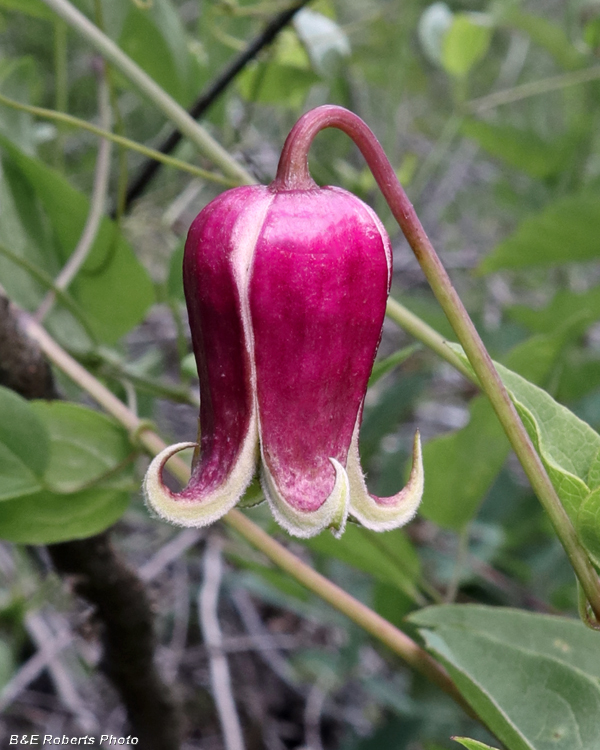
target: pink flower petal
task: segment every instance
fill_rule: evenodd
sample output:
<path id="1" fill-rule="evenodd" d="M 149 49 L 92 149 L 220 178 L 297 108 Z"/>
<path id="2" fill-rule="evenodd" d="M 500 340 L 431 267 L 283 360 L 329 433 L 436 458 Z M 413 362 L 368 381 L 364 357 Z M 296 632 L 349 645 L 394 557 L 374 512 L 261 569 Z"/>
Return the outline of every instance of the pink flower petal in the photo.
<path id="1" fill-rule="evenodd" d="M 195 454 L 189 484 L 179 493 L 172 493 L 162 484 L 161 471 L 170 449 L 162 453 L 152 464 L 155 479 L 146 485 L 148 503 L 162 516 L 174 522 L 200 526 L 210 523 L 234 506 L 251 480 L 255 470 L 258 453 L 258 434 L 254 385 L 253 344 L 249 318 L 247 290 L 249 274 L 257 238 L 273 196 L 265 187 L 253 186 L 228 191 L 212 202 L 198 216 L 189 231 L 184 260 L 184 283 L 194 350 L 198 364 L 201 396 L 199 448 Z"/>
<path id="2" fill-rule="evenodd" d="M 264 469 L 270 478 L 267 493 L 297 512 L 314 513 L 331 497 L 337 480 L 332 460 L 345 467 L 355 425 L 380 338 L 389 283 L 390 263 L 389 241 L 371 210 L 352 195 L 335 187 L 305 191 L 277 192 L 258 240 L 250 285 L 250 305 L 255 344 L 259 428 Z"/>

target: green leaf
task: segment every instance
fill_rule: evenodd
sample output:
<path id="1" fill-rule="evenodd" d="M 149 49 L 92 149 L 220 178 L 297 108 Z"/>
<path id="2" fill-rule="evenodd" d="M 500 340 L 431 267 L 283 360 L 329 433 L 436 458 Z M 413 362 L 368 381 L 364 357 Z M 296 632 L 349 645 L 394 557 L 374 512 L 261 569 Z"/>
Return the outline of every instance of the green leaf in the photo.
<path id="1" fill-rule="evenodd" d="M 600 566 L 600 489 L 594 489 L 581 504 L 577 517 L 576 530 L 579 538 L 594 561 L 597 566 Z"/>
<path id="2" fill-rule="evenodd" d="M 532 130 L 522 130 L 509 125 L 496 124 L 468 118 L 463 121 L 461 129 L 465 136 L 473 139 L 490 154 L 501 159 L 511 166 L 539 179 L 547 178 L 563 170 L 573 152 L 574 141 L 570 136 L 551 143 L 546 142 Z"/>
<path id="3" fill-rule="evenodd" d="M 38 80 L 37 70 L 33 59 L 29 57 L 22 57 L 17 59 L 0 59 L 0 85 L 3 95 L 28 103 L 31 92 L 37 88 Z M 34 154 L 36 145 L 36 136 L 33 118 L 29 113 L 6 107 L 2 107 L 2 115 L 0 119 L 0 132 L 29 154 Z"/>
<path id="4" fill-rule="evenodd" d="M 578 194 L 562 198 L 551 204 L 540 213 L 524 219 L 514 233 L 498 245 L 480 264 L 479 271 L 484 274 L 503 269 L 515 269 L 536 266 L 546 266 L 595 260 L 599 255 L 598 237 L 600 233 L 600 196 L 589 194 Z"/>
<path id="5" fill-rule="evenodd" d="M 494 363 L 545 466 L 564 507 L 574 523 L 581 504 L 590 492 L 589 481 L 590 471 L 596 467 L 597 456 L 600 450 L 600 436 L 587 424 L 565 407 L 558 403 L 546 392 L 500 364 Z M 451 345 L 467 365 L 468 361 L 460 347 Z"/>
<path id="6" fill-rule="evenodd" d="M 423 497 L 418 513 L 445 528 L 459 530 L 472 519 L 507 458 L 509 450 L 508 441 L 487 399 L 481 396 L 474 399 L 469 406 L 470 417 L 468 425 L 460 430 L 434 439 L 425 444 L 423 451 L 424 469 L 426 479 Z"/>
<path id="7" fill-rule="evenodd" d="M 154 299 L 154 291 L 150 278 L 113 222 L 104 217 L 97 237 L 87 260 L 69 290 L 87 314 L 97 337 L 108 344 L 113 344 L 141 320 Z M 0 135 L 0 145 L 27 182 L 36 202 L 40 204 L 50 222 L 58 244 L 58 257 L 53 260 L 36 250 L 41 257 L 41 265 L 54 274 L 62 267 L 76 246 L 84 226 L 89 209 L 89 200 L 73 187 L 57 172 L 36 159 L 27 156 Z M 42 239 L 43 221 L 35 235 Z M 36 238 L 31 233 L 26 240 L 32 245 Z M 66 333 L 59 328 L 55 333 L 62 338 Z"/>
<path id="8" fill-rule="evenodd" d="M 395 352 L 386 358 L 375 363 L 373 367 L 371 375 L 369 379 L 369 387 L 375 384 L 383 376 L 394 369 L 408 359 L 414 353 L 423 347 L 418 343 L 414 343 Z"/>
<path id="9" fill-rule="evenodd" d="M 249 101 L 253 101 L 263 104 L 273 104 L 294 109 L 302 106 L 307 93 L 313 85 L 321 80 L 319 76 L 311 70 L 274 62 L 248 66 L 237 78 L 237 85 L 242 96 Z"/>
<path id="10" fill-rule="evenodd" d="M 600 359 L 587 349 L 574 348 L 567 357 L 561 370 L 557 391 L 557 399 L 561 401 L 575 401 L 595 390 L 600 386 Z"/>
<path id="11" fill-rule="evenodd" d="M 185 32 L 177 12 L 168 0 L 154 0 L 148 7 L 141 8 L 131 3 L 121 31 L 119 46 L 163 88 L 180 103 L 187 104 L 195 93 L 192 86 L 193 59 L 190 54 Z"/>
<path id="12" fill-rule="evenodd" d="M 491 41 L 492 30 L 488 25 L 484 25 L 477 14 L 458 13 L 453 16 L 452 23 L 443 38 L 442 47 L 442 65 L 449 74 L 458 78 L 465 77 L 471 70 L 486 54 Z"/>
<path id="13" fill-rule="evenodd" d="M 394 586 L 414 600 L 417 596 L 415 584 L 420 572 L 419 560 L 414 548 L 400 529 L 380 534 L 376 534 L 354 524 L 348 524 L 343 536 L 338 540 L 329 534 L 321 534 L 303 542 L 309 548 L 328 557 L 333 557 L 357 569 L 370 574 L 377 580 Z"/>
<path id="14" fill-rule="evenodd" d="M 569 39 L 563 27 L 543 16 L 525 12 L 511 2 L 497 5 L 503 22 L 526 33 L 534 43 L 547 50 L 561 67 L 567 70 L 574 70 L 588 64 L 588 57 L 574 46 Z"/>
<path id="15" fill-rule="evenodd" d="M 456 742 L 460 743 L 468 750 L 497 750 L 497 748 L 494 748 L 480 741 L 467 738 L 455 736 L 451 738 Z"/>
<path id="16" fill-rule="evenodd" d="M 99 533 L 116 522 L 125 511 L 129 501 L 129 494 L 120 490 L 95 487 L 70 494 L 57 494 L 46 491 L 37 492 L 0 503 L 0 538 L 16 543 L 29 544 L 50 544 L 68 540 L 85 538 Z"/>
<path id="17" fill-rule="evenodd" d="M 597 635 L 578 621 L 508 609 L 479 606 L 449 605 L 427 608 L 411 615 L 408 619 L 420 628 L 430 651 L 445 664 L 462 694 L 500 740 L 511 750 L 597 750 L 600 735 L 597 718 L 600 713 L 600 654 Z"/>
<path id="18" fill-rule="evenodd" d="M 72 403 L 57 401 L 36 401 L 31 404 L 33 411 L 44 424 L 50 436 L 50 459 L 44 477 L 45 485 L 55 493 L 70 493 L 102 480 L 102 486 L 122 489 L 131 483 L 133 464 L 127 460 L 132 456 L 132 448 L 126 431 L 106 416 L 89 408 Z"/>
<path id="19" fill-rule="evenodd" d="M 473 518 L 500 471 L 511 448 L 494 411 L 485 396 L 478 396 L 469 405 L 470 418 L 468 424 L 458 431 L 435 438 L 426 443 L 423 449 L 423 456 L 426 479 L 422 503 L 419 512 L 426 518 L 445 528 L 459 531 Z M 513 348 L 507 357 L 508 364 L 533 380 L 542 383 L 546 381 L 567 338 L 561 330 L 556 333 L 532 337 Z"/>
<path id="20" fill-rule="evenodd" d="M 507 308 L 508 315 L 514 320 L 534 331 L 541 332 L 551 332 L 568 321 L 577 317 L 579 321 L 577 327 L 573 329 L 574 336 L 582 333 L 594 322 L 600 319 L 600 286 L 596 286 L 582 293 L 578 293 L 568 290 L 558 291 L 548 305 L 540 309 L 533 309 L 524 305 L 515 305 Z"/>
<path id="21" fill-rule="evenodd" d="M 0 278 L 8 296 L 25 309 L 35 309 L 41 301 L 47 289 L 30 271 L 30 267 L 46 270 L 46 277 L 54 278 L 61 268 L 53 245 L 51 233 L 46 225 L 44 215 L 33 188 L 9 158 L 2 158 L 0 172 L 0 204 L 2 208 L 2 221 L 0 221 L 0 243 L 3 248 L 9 248 L 13 255 L 21 259 L 21 266 L 5 256 L 4 252 L 0 253 Z"/>
<path id="22" fill-rule="evenodd" d="M 360 454 L 365 468 L 371 457 L 377 452 L 382 438 L 386 435 L 395 431 L 402 418 L 413 406 L 415 399 L 427 381 L 423 375 L 405 375 L 385 390 L 376 404 L 365 409 L 364 418 L 360 434 Z"/>
<path id="23" fill-rule="evenodd" d="M 14 10 L 33 17 L 51 20 L 52 19 L 56 20 L 56 17 L 52 10 L 43 3 L 42 0 L 0 0 L 0 8 L 8 10 Z"/>
<path id="24" fill-rule="evenodd" d="M 41 488 L 41 480 L 49 459 L 49 436 L 45 426 L 27 401 L 9 389 L 0 386 L 0 500 L 5 501 L 10 498 L 36 491 Z"/>

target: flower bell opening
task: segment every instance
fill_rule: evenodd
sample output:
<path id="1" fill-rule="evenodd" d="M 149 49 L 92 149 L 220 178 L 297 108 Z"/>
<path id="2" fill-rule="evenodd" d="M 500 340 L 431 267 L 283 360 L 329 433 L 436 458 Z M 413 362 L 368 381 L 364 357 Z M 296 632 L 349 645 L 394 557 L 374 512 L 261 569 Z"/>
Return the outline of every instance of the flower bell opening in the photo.
<path id="1" fill-rule="evenodd" d="M 226 191 L 202 210 L 190 228 L 184 255 L 184 287 L 200 384 L 200 429 L 189 484 L 179 493 L 171 492 L 162 482 L 162 471 L 168 458 L 191 443 L 172 446 L 152 460 L 143 485 L 148 504 L 159 516 L 182 526 L 203 526 L 214 522 L 237 504 L 257 470 L 274 518 L 293 536 L 310 537 L 329 527 L 337 536 L 343 532 L 348 515 L 373 530 L 386 530 L 405 524 L 415 513 L 423 492 L 423 473 L 419 437 L 415 437 L 412 471 L 406 488 L 391 498 L 377 498 L 368 492 L 358 458 L 358 436 L 367 384 L 379 344 L 393 269 L 389 238 L 375 213 L 354 195 L 335 187 L 318 188 L 307 175 L 293 180 L 282 167 L 272 186 L 246 186 Z"/>

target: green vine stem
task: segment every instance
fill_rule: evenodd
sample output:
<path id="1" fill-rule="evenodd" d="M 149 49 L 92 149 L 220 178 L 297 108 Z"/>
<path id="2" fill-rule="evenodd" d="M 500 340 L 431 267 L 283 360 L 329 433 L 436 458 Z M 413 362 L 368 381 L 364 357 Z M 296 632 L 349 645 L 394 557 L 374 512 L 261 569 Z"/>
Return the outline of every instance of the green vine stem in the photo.
<path id="1" fill-rule="evenodd" d="M 232 510 L 222 519 L 228 526 L 265 554 L 269 559 L 308 589 L 320 597 L 387 646 L 411 667 L 438 686 L 471 716 L 480 721 L 463 697 L 445 669 L 411 638 L 365 605 L 307 565 L 238 510 Z M 23 324 L 26 331 L 38 344 L 47 358 L 61 370 L 129 431 L 133 439 L 152 455 L 157 454 L 167 446 L 154 430 L 151 424 L 140 419 L 111 392 L 55 342 L 53 338 L 31 316 L 23 314 Z M 189 480 L 189 469 L 181 459 L 175 457 L 170 460 L 167 469 L 184 484 Z"/>
<path id="2" fill-rule="evenodd" d="M 21 111 L 46 119 L 62 123 L 68 126 L 85 130 L 125 148 L 139 153 L 149 158 L 206 180 L 230 187 L 238 185 L 239 181 L 206 170 L 160 152 L 135 141 L 94 125 L 84 120 L 65 113 L 22 103 L 0 94 L 0 104 Z"/>
<path id="3" fill-rule="evenodd" d="M 595 65 L 583 69 L 533 81 L 487 95 L 467 102 L 464 107 L 467 112 L 479 114 L 503 105 L 516 102 L 531 97 L 594 81 L 600 79 L 600 65 Z"/>
<path id="4" fill-rule="evenodd" d="M 220 168 L 226 176 L 232 178 L 238 184 L 253 184 L 256 180 L 201 126 L 140 67 L 128 56 L 105 34 L 67 0 L 44 0 L 42 1 L 84 38 L 109 62 L 113 65 L 127 78 L 173 122 L 183 134 L 195 144 L 200 152 Z"/>
<path id="5" fill-rule="evenodd" d="M 386 315 L 395 322 L 405 331 L 434 351 L 456 369 L 465 377 L 479 387 L 479 382 L 473 375 L 471 371 L 448 345 L 446 339 L 434 329 L 396 300 L 390 296 L 386 308 Z"/>
<path id="6" fill-rule="evenodd" d="M 313 185 L 308 166 L 308 154 L 311 143 L 317 133 L 326 128 L 335 127 L 346 133 L 357 145 L 370 168 L 392 212 L 409 243 L 434 293 L 452 326 L 522 465 L 537 495 L 546 511 L 574 569 L 596 618 L 600 621 L 600 581 L 551 482 L 545 469 L 476 329 L 421 224 L 416 213 L 375 135 L 357 115 L 341 107 L 326 105 L 312 110 L 300 118 L 288 136 L 281 155 L 276 181 L 279 189 L 304 189 Z"/>
<path id="7" fill-rule="evenodd" d="M 96 239 L 104 213 L 109 186 L 112 145 L 111 141 L 107 139 L 100 139 L 95 169 L 92 193 L 89 210 L 81 236 L 75 248 L 54 282 L 56 288 L 66 290 L 76 276 L 88 257 Z M 98 88 L 98 106 L 101 125 L 105 131 L 111 129 L 112 115 L 109 98 L 109 90 L 103 68 L 99 75 Z M 44 298 L 36 313 L 36 319 L 41 323 L 53 307 L 56 297 L 55 292 L 51 290 Z"/>

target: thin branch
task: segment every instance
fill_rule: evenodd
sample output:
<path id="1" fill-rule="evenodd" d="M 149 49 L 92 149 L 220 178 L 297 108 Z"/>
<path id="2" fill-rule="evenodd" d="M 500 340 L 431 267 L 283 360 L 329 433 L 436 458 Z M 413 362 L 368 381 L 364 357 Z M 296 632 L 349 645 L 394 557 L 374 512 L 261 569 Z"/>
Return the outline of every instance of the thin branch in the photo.
<path id="1" fill-rule="evenodd" d="M 253 643 L 261 658 L 279 678 L 283 682 L 293 689 L 304 694 L 304 691 L 295 672 L 287 660 L 278 653 L 278 647 L 274 641 L 273 636 L 264 625 L 252 600 L 247 591 L 240 589 L 236 589 L 231 596 L 234 605 Z"/>
<path id="2" fill-rule="evenodd" d="M 185 529 L 179 533 L 172 539 L 159 549 L 157 553 L 138 570 L 138 574 L 142 581 L 149 582 L 154 579 L 173 562 L 178 559 L 181 559 L 184 553 L 198 542 L 203 537 L 203 531 L 196 529 Z"/>
<path id="3" fill-rule="evenodd" d="M 304 711 L 305 743 L 307 750 L 324 750 L 321 737 L 321 721 L 323 709 L 327 694 L 321 681 L 317 681 L 312 687 L 309 692 Z"/>
<path id="4" fill-rule="evenodd" d="M 386 315 L 404 330 L 438 354 L 441 358 L 445 360 L 472 382 L 479 386 L 479 382 L 472 372 L 447 344 L 447 340 L 434 329 L 396 300 L 391 297 L 387 301 Z"/>
<path id="5" fill-rule="evenodd" d="M 541 79 L 490 94 L 467 102 L 465 106 L 468 112 L 479 113 L 493 109 L 499 106 L 520 101 L 524 99 L 600 79 L 600 66 L 593 66 L 581 70 Z"/>
<path id="6" fill-rule="evenodd" d="M 41 0 L 69 24 L 80 36 L 84 38 L 108 61 L 133 83 L 136 88 L 156 105 L 178 128 L 184 136 L 188 137 L 207 158 L 222 169 L 225 175 L 233 179 L 239 184 L 254 184 L 254 179 L 234 158 L 171 97 L 106 35 L 73 5 L 67 0 Z"/>
<path id="7" fill-rule="evenodd" d="M 109 181 L 112 144 L 110 140 L 102 139 L 99 145 L 89 212 L 79 242 L 65 265 L 55 280 L 55 289 L 66 290 L 87 259 L 97 236 L 103 215 L 107 197 Z M 110 130 L 112 116 L 109 98 L 109 89 L 103 72 L 99 74 L 98 93 L 98 106 L 102 130 Z M 51 309 L 56 299 L 56 292 L 52 289 L 46 296 L 40 305 L 36 313 L 36 319 L 41 323 Z"/>
<path id="8" fill-rule="evenodd" d="M 58 639 L 41 613 L 37 612 L 31 612 L 25 618 L 25 626 L 29 635 L 41 653 L 45 655 L 45 663 L 57 693 L 63 706 L 71 713 L 77 724 L 85 733 L 96 734 L 99 728 L 95 718 L 83 703 L 76 688 L 68 672 L 59 659 L 59 649 L 53 650 L 52 646 Z"/>
<path id="9" fill-rule="evenodd" d="M 198 598 L 199 616 L 204 641 L 208 650 L 210 669 L 212 692 L 220 721 L 226 750 L 244 750 L 245 746 L 241 727 L 233 695 L 228 662 L 222 647 L 223 639 L 217 614 L 219 592 L 222 576 L 222 541 L 214 534 L 209 537 L 204 556 L 204 579 Z"/>
<path id="10" fill-rule="evenodd" d="M 50 545 L 48 549 L 55 567 L 63 576 L 73 576 L 74 591 L 94 606 L 98 620 L 102 625 L 103 655 L 102 667 L 119 692 L 135 734 L 140 738 L 140 745 L 149 750 L 175 750 L 179 745 L 181 729 L 179 711 L 168 688 L 163 681 L 154 663 L 155 641 L 152 609 L 142 582 L 112 547 L 107 532 L 89 538 Z"/>
<path id="11" fill-rule="evenodd" d="M 32 682 L 41 674 L 62 650 L 72 643 L 73 638 L 71 633 L 62 633 L 58 636 L 44 641 L 36 652 L 25 662 L 5 685 L 0 693 L 0 714 L 4 711 L 19 695 Z"/>
<path id="12" fill-rule="evenodd" d="M 290 22 L 298 11 L 308 4 L 309 0 L 300 0 L 274 17 L 265 28 L 238 56 L 233 59 L 213 81 L 209 84 L 189 110 L 189 114 L 196 120 L 200 118 L 227 88 L 240 72 L 257 56 L 260 51 L 272 43 L 277 36 Z M 153 159 L 144 165 L 137 176 L 127 190 L 125 205 L 125 211 L 137 197 L 138 198 L 160 169 L 160 163 Z M 162 154 L 170 154 L 180 142 L 183 136 L 180 130 L 175 130 L 161 143 L 158 149 Z"/>
<path id="13" fill-rule="evenodd" d="M 167 166 L 183 171 L 200 178 L 230 187 L 236 186 L 239 182 L 161 153 L 151 148 L 125 137 L 103 129 L 84 120 L 63 112 L 25 104 L 0 94 L 0 104 L 46 119 L 52 120 L 68 126 L 88 131 L 100 137 L 111 141 L 125 148 L 139 153 L 153 160 L 159 161 Z"/>
<path id="14" fill-rule="evenodd" d="M 42 285 L 51 290 L 53 290 L 56 296 L 66 308 L 80 324 L 93 343 L 97 344 L 97 338 L 87 318 L 87 315 L 69 293 L 55 286 L 54 280 L 50 274 L 30 260 L 15 253 L 8 248 L 0 244 L 0 254 L 18 267 L 23 269 L 34 279 Z"/>

